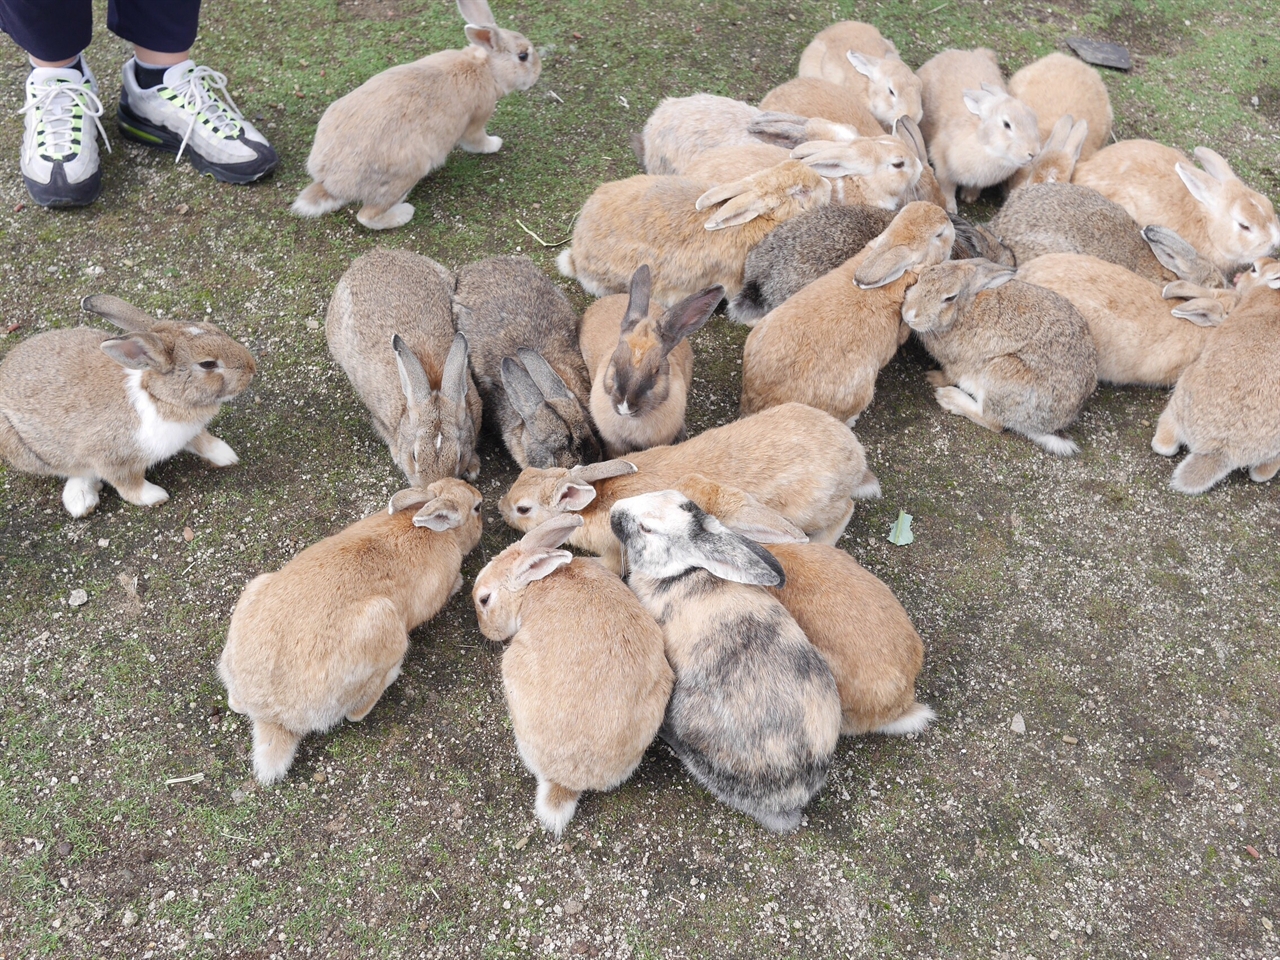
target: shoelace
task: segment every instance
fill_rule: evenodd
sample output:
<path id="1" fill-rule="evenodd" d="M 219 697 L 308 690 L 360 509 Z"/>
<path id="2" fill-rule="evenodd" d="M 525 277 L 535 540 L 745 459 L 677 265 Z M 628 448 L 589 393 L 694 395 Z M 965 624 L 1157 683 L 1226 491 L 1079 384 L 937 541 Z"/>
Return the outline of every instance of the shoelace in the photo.
<path id="1" fill-rule="evenodd" d="M 178 152 L 175 162 L 179 162 L 202 112 L 206 115 L 215 133 L 233 135 L 238 133 L 244 119 L 231 97 L 226 86 L 227 79 L 225 75 L 206 66 L 196 65 L 169 89 L 182 98 L 182 106 L 192 115 Z"/>
<path id="2" fill-rule="evenodd" d="M 74 123 L 77 107 L 92 118 L 109 153 L 111 148 L 100 119 L 104 111 L 103 105 L 86 80 L 83 85 L 67 81 L 57 81 L 43 85 L 36 97 L 18 111 L 19 115 L 35 112 L 39 121 L 44 126 L 45 148 L 49 155 L 61 158 L 73 152 Z M 37 155 L 39 141 L 33 137 L 30 144 L 32 159 Z"/>

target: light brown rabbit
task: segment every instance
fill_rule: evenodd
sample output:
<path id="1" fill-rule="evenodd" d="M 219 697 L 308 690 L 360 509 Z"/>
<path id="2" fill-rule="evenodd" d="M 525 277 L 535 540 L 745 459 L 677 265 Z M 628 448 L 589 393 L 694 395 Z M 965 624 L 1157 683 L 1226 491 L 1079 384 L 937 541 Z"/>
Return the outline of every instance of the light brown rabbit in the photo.
<path id="1" fill-rule="evenodd" d="M 50 330 L 16 344 L 0 364 L 0 454 L 16 470 L 37 475 L 66 477 L 61 500 L 72 517 L 85 517 L 97 507 L 103 480 L 111 484 L 125 501 L 151 507 L 169 499 L 167 491 L 145 479 L 145 470 L 185 449 L 216 467 L 226 467 L 240 462 L 232 448 L 206 430 L 223 403 L 245 390 L 257 370 L 249 351 L 211 323 L 188 321 L 158 321 L 114 295 L 93 295 L 82 300 L 83 310 L 102 316 L 126 332 L 122 336 L 87 327 Z"/>
<path id="2" fill-rule="evenodd" d="M 949 212 L 956 212 L 955 190 L 960 186 L 962 199 L 972 203 L 983 189 L 1005 181 L 1019 168 L 1032 162 L 1040 147 L 1036 117 L 1032 109 L 1006 92 L 994 52 L 986 47 L 974 50 L 946 50 L 927 61 L 917 72 L 923 83 L 924 116 L 920 124 L 934 170 Z"/>
<path id="3" fill-rule="evenodd" d="M 855 21 L 835 23 L 818 33 L 801 54 L 797 76 L 803 78 L 816 78 L 853 89 L 887 131 L 892 129 L 896 118 L 906 115 L 918 123 L 922 116 L 921 81 L 900 58 L 895 46 L 872 25 Z"/>
<path id="4" fill-rule="evenodd" d="M 1027 166 L 1019 168 L 1006 183 L 1006 188 L 1011 191 L 1025 185 L 1045 183 L 1070 183 L 1074 169 L 1080 154 L 1081 147 L 1088 133 L 1087 121 L 1077 121 L 1069 114 L 1064 114 L 1046 135 L 1039 153 Z"/>
<path id="5" fill-rule="evenodd" d="M 1088 132 L 1082 143 L 1079 159 L 1088 159 L 1109 141 L 1113 122 L 1113 113 L 1106 86 L 1099 71 L 1074 57 L 1060 52 L 1053 52 L 1020 69 L 1009 79 L 1007 88 L 1010 95 L 1023 102 L 1035 112 L 1041 141 L 1047 139 L 1060 118 L 1066 115 L 1087 123 Z"/>
<path id="6" fill-rule="evenodd" d="M 412 630 L 433 617 L 462 586 L 461 559 L 477 545 L 482 530 L 481 493 L 461 480 L 446 477 L 423 489 L 404 489 L 393 496 L 388 507 L 303 550 L 279 571 L 260 575 L 247 585 L 234 609 L 217 672 L 227 689 L 229 709 L 249 716 L 253 723 L 253 767 L 260 782 L 271 783 L 286 775 L 302 736 L 334 727 L 343 719 L 362 721 L 400 672 Z"/>
<path id="7" fill-rule="evenodd" d="M 1175 469 L 1170 486 L 1188 495 L 1205 492 L 1236 469 L 1247 469 L 1253 482 L 1267 482 L 1280 470 L 1280 261 L 1262 257 L 1238 281 L 1241 299 L 1222 324 L 1215 330 L 1198 359 L 1183 372 L 1158 423 L 1152 442 L 1154 452 L 1171 457 L 1185 444 L 1191 454 Z"/>
<path id="8" fill-rule="evenodd" d="M 909 202 L 920 200 L 930 202 L 942 207 L 946 208 L 946 196 L 941 189 L 928 155 L 927 146 L 922 132 L 917 122 L 908 117 L 901 117 L 894 123 L 893 134 L 910 148 L 921 164 L 921 173 L 916 183 L 903 197 L 903 205 Z"/>
<path id="9" fill-rule="evenodd" d="M 853 89 L 820 79 L 801 77 L 783 83 L 769 91 L 759 104 L 761 110 L 821 118 L 855 129 L 862 136 L 877 136 L 885 131 L 867 103 Z"/>
<path id="10" fill-rule="evenodd" d="M 849 141 L 859 136 L 858 131 L 822 118 L 808 118 L 786 113 L 768 112 L 739 100 L 702 93 L 686 97 L 664 99 L 649 117 L 643 130 L 638 158 L 646 173 L 656 175 L 687 175 L 688 167 L 710 149 L 767 144 L 790 149 L 802 142 L 813 139 Z"/>
<path id="11" fill-rule="evenodd" d="M 924 730 L 936 714 L 915 699 L 915 681 L 923 662 L 923 645 L 907 614 L 891 590 L 844 551 L 828 545 L 782 543 L 766 547 L 785 571 L 785 584 L 767 590 L 780 601 L 828 663 L 837 684 L 842 708 L 841 735 L 857 735 L 871 732 L 903 736 Z"/>
<path id="12" fill-rule="evenodd" d="M 790 149 L 757 140 L 753 143 L 715 147 L 705 150 L 686 164 L 678 175 L 711 183 L 727 183 L 745 178 L 774 166 L 791 158 Z"/>
<path id="13" fill-rule="evenodd" d="M 602 298 L 591 305 L 583 317 L 580 338 L 583 357 L 592 376 L 590 413 L 610 458 L 683 439 L 685 409 L 693 372 L 693 352 L 685 338 L 703 327 L 723 297 L 723 287 L 715 286 L 694 295 L 666 311 L 650 301 L 651 275 L 647 265 L 640 266 L 633 275 L 629 294 Z"/>
<path id="14" fill-rule="evenodd" d="M 436 261 L 407 251 L 378 248 L 357 258 L 339 280 L 328 306 L 325 328 L 329 348 L 370 412 L 373 425 L 409 482 L 420 489 L 445 476 L 464 476 L 474 482 L 481 465 L 475 447 L 482 416 L 482 401 L 468 369 L 467 341 L 453 329 L 453 275 Z"/>
<path id="15" fill-rule="evenodd" d="M 919 271 L 948 258 L 956 232 L 946 212 L 936 205 L 917 201 L 903 208 L 883 233 L 839 267 L 813 281 L 764 316 L 748 336 L 743 355 L 743 381 L 740 413 L 744 416 L 794 400 L 819 408 L 851 426 L 871 401 L 878 372 L 891 359 L 908 334 L 900 319 L 904 292 L 916 281 Z"/>
<path id="16" fill-rule="evenodd" d="M 1016 280 L 1013 270 L 982 260 L 946 262 L 924 270 L 902 304 L 902 317 L 942 368 L 928 375 L 940 407 L 998 433 L 1007 428 L 1023 435 L 1054 455 L 1067 456 L 1079 451 L 1075 443 L 1057 434 L 1075 421 L 1086 400 L 1096 389 L 1097 355 L 1087 323 L 1069 301 L 1046 289 Z"/>
<path id="17" fill-rule="evenodd" d="M 1203 146 L 1193 151 L 1205 170 L 1197 169 L 1181 151 L 1149 140 L 1126 140 L 1099 151 L 1092 159 L 1078 164 L 1072 182 L 1092 188 L 1123 207 L 1142 228 L 1155 223 L 1172 229 L 1227 274 L 1269 253 L 1280 241 L 1280 223 L 1270 200 L 1238 179 L 1222 156 Z"/>
<path id="18" fill-rule="evenodd" d="M 356 217 L 366 228 L 378 230 L 400 227 L 412 218 L 415 208 L 405 200 L 417 181 L 445 163 L 455 145 L 474 153 L 495 153 L 503 144 L 502 138 L 488 135 L 485 128 L 500 97 L 517 90 L 528 90 L 538 79 L 541 65 L 538 53 L 522 34 L 499 28 L 486 0 L 458 0 L 457 6 L 467 24 L 464 30 L 471 45 L 463 50 L 447 50 L 385 70 L 330 105 L 320 119 L 306 169 L 315 182 L 301 192 L 291 208 L 298 216 L 313 217 L 336 210 L 355 200 L 363 204 Z"/>
<path id="19" fill-rule="evenodd" d="M 832 203 L 843 205 L 866 205 L 888 210 L 897 210 L 920 178 L 923 166 L 913 149 L 896 136 L 883 136 L 862 138 L 849 144 L 839 144 L 827 141 L 813 141 L 802 144 L 792 151 L 791 156 L 800 159 L 832 182 Z"/>
<path id="20" fill-rule="evenodd" d="M 501 552 L 478 574 L 472 593 L 480 631 L 491 640 L 509 644 L 502 657 L 503 684 L 519 756 L 537 779 L 535 812 L 543 828 L 559 837 L 574 814 L 581 792 L 613 790 L 632 774 L 661 726 L 675 677 L 665 657 L 663 630 L 618 577 L 593 559 L 577 558 L 559 547 L 582 519 L 566 514 L 547 521 Z"/>
<path id="21" fill-rule="evenodd" d="M 880 496 L 879 482 L 868 468 L 864 448 L 848 428 L 824 412 L 803 404 L 791 402 L 704 432 L 682 443 L 632 453 L 626 458 L 586 467 L 523 471 L 498 505 L 507 524 L 525 531 L 555 514 L 567 512 L 581 513 L 587 523 L 568 542 L 603 557 L 611 569 L 619 569 L 618 547 L 606 521 L 609 507 L 620 498 L 672 487 L 705 502 L 705 481 L 721 484 L 749 494 L 759 505 L 783 517 L 816 542 L 836 543 L 852 515 L 855 500 Z M 754 537 L 753 530 L 718 510 L 724 523 Z M 691 473 L 701 478 L 690 488 Z M 753 525 L 760 517 L 747 518 Z"/>
<path id="22" fill-rule="evenodd" d="M 585 290 L 597 297 L 626 291 L 636 269 L 647 262 L 653 272 L 652 299 L 669 308 L 683 298 L 719 283 L 731 297 L 741 285 L 743 264 L 750 249 L 776 225 L 800 213 L 827 204 L 831 195 L 831 183 L 800 161 L 790 160 L 742 180 L 720 186 L 688 178 L 643 175 L 601 185 L 589 198 L 579 213 L 571 247 L 562 252 L 556 263 L 564 276 L 578 279 Z"/>
<path id="23" fill-rule="evenodd" d="M 1192 307 L 1192 311 L 1178 311 L 1177 305 L 1163 298 L 1161 288 L 1126 269 L 1091 256 L 1078 254 L 1049 254 L 1019 266 L 1016 279 L 1054 291 L 1071 302 L 1087 322 L 1097 350 L 1099 382 L 1172 386 L 1184 369 L 1198 357 L 1212 334 L 1212 324 L 1221 323 L 1226 311 L 1216 299 Z M 1216 317 L 1210 316 L 1216 307 Z"/>

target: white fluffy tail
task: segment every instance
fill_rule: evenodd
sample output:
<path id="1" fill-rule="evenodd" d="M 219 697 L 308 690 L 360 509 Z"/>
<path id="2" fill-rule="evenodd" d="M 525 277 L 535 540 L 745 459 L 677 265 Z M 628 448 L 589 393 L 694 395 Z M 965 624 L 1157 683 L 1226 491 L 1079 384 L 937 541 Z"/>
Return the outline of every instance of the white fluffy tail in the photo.
<path id="1" fill-rule="evenodd" d="M 569 789 L 550 781 L 539 780 L 535 804 L 535 812 L 541 825 L 558 839 L 575 813 L 577 803 L 580 793 Z"/>
<path id="2" fill-rule="evenodd" d="M 935 712 L 926 705 L 916 702 L 911 707 L 896 719 L 872 731 L 885 735 L 902 736 L 923 732 L 936 717 Z"/>
<path id="3" fill-rule="evenodd" d="M 256 777 L 262 784 L 269 784 L 284 777 L 293 761 L 301 737 L 291 731 L 275 723 L 260 719 L 255 719 L 253 733 L 253 764 Z"/>
<path id="4" fill-rule="evenodd" d="M 573 279 L 576 278 L 575 268 L 572 253 L 572 248 L 567 248 L 560 253 L 556 261 L 558 269 L 565 277 Z"/>
<path id="5" fill-rule="evenodd" d="M 305 188 L 297 197 L 291 207 L 292 213 L 304 217 L 317 217 L 341 208 L 347 202 L 330 194 L 323 183 L 317 181 Z"/>
<path id="6" fill-rule="evenodd" d="M 1027 434 L 1028 438 L 1049 452 L 1057 456 L 1063 457 L 1075 455 L 1080 449 L 1077 444 L 1073 441 L 1055 434 Z"/>

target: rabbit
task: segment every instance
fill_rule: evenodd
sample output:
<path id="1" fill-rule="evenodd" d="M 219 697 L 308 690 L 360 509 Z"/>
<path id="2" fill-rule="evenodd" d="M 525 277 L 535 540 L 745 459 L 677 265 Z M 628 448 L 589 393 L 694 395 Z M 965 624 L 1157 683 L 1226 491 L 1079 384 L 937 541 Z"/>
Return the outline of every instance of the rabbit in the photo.
<path id="1" fill-rule="evenodd" d="M 246 586 L 235 606 L 218 668 L 231 710 L 247 715 L 253 722 L 253 768 L 258 781 L 268 784 L 285 777 L 303 735 L 330 730 L 344 718 L 361 721 L 400 673 L 411 630 L 435 616 L 464 584 L 460 572 L 463 558 L 478 544 L 482 530 L 481 493 L 463 481 L 446 477 L 425 488 L 408 488 L 392 496 L 387 511 L 375 513 L 304 549 L 278 571 L 259 575 Z"/>
<path id="2" fill-rule="evenodd" d="M 742 363 L 741 415 L 745 416 L 790 401 L 807 402 L 852 426 L 873 397 L 877 373 L 894 355 L 907 334 L 901 322 L 902 298 L 921 270 L 949 257 L 955 233 L 945 210 L 932 204 L 917 201 L 904 207 L 881 235 L 839 267 L 814 281 L 762 318 L 747 337 Z"/>
<path id="3" fill-rule="evenodd" d="M 1095 256 L 1129 270 L 1154 283 L 1163 284 L 1182 278 L 1204 286 L 1223 287 L 1227 281 L 1220 269 L 1166 227 L 1151 226 L 1141 229 L 1125 209 L 1090 188 L 1071 183 L 1029 184 L 1013 191 L 988 226 L 1010 250 L 1019 265 L 1049 253 L 1074 253 Z"/>
<path id="4" fill-rule="evenodd" d="M 790 156 L 801 160 L 833 183 L 831 203 L 873 206 L 896 211 L 902 204 L 903 197 L 917 184 L 924 167 L 912 148 L 895 136 L 883 135 L 859 139 L 847 145 L 824 141 L 811 141 L 794 148 Z"/>
<path id="5" fill-rule="evenodd" d="M 81 309 L 104 317 L 125 332 L 121 336 L 89 327 L 50 330 L 16 344 L 0 364 L 0 454 L 14 469 L 26 473 L 67 478 L 61 497 L 68 514 L 79 519 L 96 509 L 103 481 L 110 483 L 127 503 L 153 507 L 168 500 L 168 492 L 145 479 L 145 470 L 185 450 L 219 468 L 240 462 L 231 447 L 206 429 L 224 402 L 238 396 L 251 382 L 257 367 L 249 351 L 211 323 L 188 321 L 157 321 L 135 306 L 113 296 L 99 294 L 84 298 Z"/>
<path id="6" fill-rule="evenodd" d="M 726 524 L 754 536 L 752 525 L 768 527 L 756 505 L 783 517 L 815 542 L 836 543 L 851 518 L 855 500 L 881 496 L 879 482 L 867 466 L 865 451 L 850 429 L 824 412 L 803 404 L 790 403 L 711 429 L 679 444 L 630 453 L 627 458 L 573 469 L 524 470 L 498 504 L 503 517 L 513 527 L 524 532 L 558 512 L 581 512 L 587 524 L 570 538 L 570 544 L 603 557 L 610 569 L 619 569 L 618 545 L 606 522 L 607 509 L 620 498 L 673 487 L 706 503 L 705 483 L 718 483 L 749 495 L 747 516 L 729 517 L 717 509 Z M 796 539 L 780 529 L 774 539 Z M 702 479 L 691 486 L 692 474 Z"/>
<path id="7" fill-rule="evenodd" d="M 470 345 L 472 371 L 509 452 L 520 466 L 567 466 L 599 460 L 601 450 L 587 411 L 592 383 L 578 345 L 579 317 L 561 290 L 527 257 L 494 257 L 465 266 L 459 273 L 455 294 L 457 327 Z"/>
<path id="8" fill-rule="evenodd" d="M 1015 171 L 1005 185 L 1007 190 L 1011 191 L 1025 185 L 1043 183 L 1069 183 L 1089 128 L 1085 120 L 1076 121 L 1069 113 L 1061 117 L 1047 135 L 1037 156 L 1026 166 Z"/>
<path id="9" fill-rule="evenodd" d="M 1202 494 L 1236 469 L 1247 469 L 1251 480 L 1261 483 L 1274 478 L 1280 464 L 1280 260 L 1261 258 L 1237 280 L 1241 299 L 1209 339 L 1199 357 L 1182 373 L 1158 422 L 1151 448 L 1161 456 L 1173 456 L 1184 444 L 1191 454 L 1178 465 L 1170 482 L 1173 489 L 1186 494 Z"/>
<path id="10" fill-rule="evenodd" d="M 1087 255 L 1063 253 L 1035 258 L 1019 267 L 1016 279 L 1054 291 L 1071 302 L 1085 319 L 1097 349 L 1099 381 L 1115 384 L 1174 385 L 1182 371 L 1200 355 L 1213 330 L 1226 314 L 1226 308 L 1217 300 L 1179 306 L 1192 309 L 1179 309 L 1163 297 L 1161 287 L 1117 265 Z"/>
<path id="11" fill-rule="evenodd" d="M 789 149 L 807 140 L 822 139 L 848 142 L 859 137 L 858 131 L 822 118 L 808 118 L 785 113 L 768 112 L 739 100 L 708 94 L 696 94 L 686 97 L 664 99 L 650 116 L 643 129 L 638 157 L 645 172 L 652 175 L 686 175 L 687 167 L 708 150 L 725 147 L 754 145 L 764 143 Z"/>
<path id="12" fill-rule="evenodd" d="M 422 488 L 445 476 L 464 476 L 474 483 L 481 463 L 475 449 L 482 416 L 482 401 L 469 371 L 466 338 L 454 331 L 452 295 L 455 280 L 448 270 L 431 259 L 407 251 L 378 248 L 357 258 L 339 280 L 327 309 L 325 329 L 329 348 L 371 414 L 373 425 L 411 485 Z"/>
<path id="13" fill-rule="evenodd" d="M 1040 140 L 1046 140 L 1062 116 L 1068 115 L 1087 124 L 1087 133 L 1083 139 L 1078 159 L 1086 160 L 1104 146 L 1111 136 L 1113 113 L 1106 86 L 1099 71 L 1075 57 L 1059 52 L 1053 52 L 1023 67 L 1010 77 L 1007 87 L 1009 94 L 1024 103 L 1036 113 Z"/>
<path id="14" fill-rule="evenodd" d="M 651 276 L 648 265 L 641 265 L 633 275 L 629 294 L 602 298 L 591 305 L 583 317 L 580 340 L 583 357 L 592 378 L 589 410 L 610 459 L 637 450 L 668 444 L 685 437 L 684 416 L 693 367 L 693 352 L 685 338 L 703 327 L 723 297 L 724 287 L 712 286 L 665 311 L 650 302 Z"/>
<path id="15" fill-rule="evenodd" d="M 830 202 L 831 184 L 799 160 L 790 160 L 742 180 L 719 186 L 689 178 L 643 175 L 601 185 L 580 210 L 571 245 L 556 261 L 562 275 L 577 280 L 590 295 L 601 297 L 626 291 L 636 268 L 647 262 L 653 272 L 652 299 L 668 308 L 682 299 L 717 283 L 732 297 L 741 285 L 743 263 L 750 249 L 782 221 Z"/>
<path id="16" fill-rule="evenodd" d="M 902 199 L 902 205 L 917 200 L 922 200 L 946 208 L 946 197 L 939 184 L 929 159 L 927 146 L 918 123 L 909 117 L 903 116 L 896 120 L 893 127 L 893 135 L 909 147 L 921 164 L 921 174 L 914 186 L 905 193 Z"/>
<path id="17" fill-rule="evenodd" d="M 1086 321 L 1070 302 L 1049 290 L 1016 280 L 1012 269 L 977 259 L 941 264 L 924 270 L 902 303 L 902 318 L 943 368 L 928 375 L 941 408 L 996 432 L 1007 428 L 1025 436 L 1049 452 L 1062 457 L 1078 453 L 1078 445 L 1058 434 L 1075 420 L 1097 383 L 1097 352 Z"/>
<path id="18" fill-rule="evenodd" d="M 1226 274 L 1271 252 L 1280 242 L 1280 224 L 1270 199 L 1244 185 L 1220 155 L 1202 145 L 1193 152 L 1205 169 L 1197 169 L 1181 151 L 1149 140 L 1125 140 L 1107 147 L 1076 167 L 1072 182 L 1092 188 L 1124 208 L 1140 226 L 1159 225 L 1172 229 Z"/>
<path id="19" fill-rule="evenodd" d="M 878 136 L 885 132 L 880 122 L 856 90 L 821 79 L 801 77 L 783 83 L 769 91 L 759 103 L 760 110 L 796 115 L 808 118 L 822 118 L 854 129 L 862 136 Z"/>
<path id="20" fill-rule="evenodd" d="M 791 158 L 790 149 L 757 140 L 753 143 L 736 144 L 709 148 L 685 164 L 679 175 L 690 179 L 715 183 L 727 183 L 742 179 L 770 168 Z"/>
<path id="21" fill-rule="evenodd" d="M 637 767 L 663 721 L 675 677 L 665 657 L 663 631 L 623 582 L 599 563 L 558 548 L 582 519 L 574 515 L 560 515 L 547 521 L 498 554 L 477 576 L 472 593 L 480 630 L 490 640 L 508 644 L 502 658 L 503 685 L 519 755 L 538 782 L 535 809 L 540 825 L 559 838 L 575 813 L 579 795 L 586 790 L 611 790 L 626 780 Z"/>
<path id="22" fill-rule="evenodd" d="M 662 627 L 675 681 L 661 734 L 692 775 L 720 801 L 752 817 L 773 833 L 791 832 L 799 825 L 803 808 L 824 785 L 842 724 L 841 700 L 829 666 L 780 602 L 759 587 L 782 587 L 785 579 L 782 566 L 762 547 L 732 531 L 675 490 L 666 490 L 618 500 L 609 511 L 611 528 L 626 550 L 629 586 Z"/>
<path id="23" fill-rule="evenodd" d="M 318 123 L 306 170 L 314 182 L 301 192 L 290 209 L 301 217 L 317 217 L 359 200 L 358 222 L 372 230 L 397 228 L 409 222 L 415 208 L 404 200 L 419 180 L 444 164 L 455 145 L 474 153 L 496 153 L 504 143 L 501 138 L 488 135 L 485 128 L 501 95 L 529 89 L 538 80 L 541 65 L 538 53 L 522 34 L 499 28 L 486 0 L 458 0 L 457 8 L 467 22 L 465 33 L 471 45 L 463 50 L 446 50 L 383 71 L 328 106 Z"/>
<path id="24" fill-rule="evenodd" d="M 914 683 L 923 662 L 923 645 L 907 614 L 890 589 L 844 551 L 828 545 L 809 543 L 777 543 L 766 547 L 784 569 L 785 584 L 766 588 L 783 606 L 826 660 L 836 682 L 842 707 L 841 735 L 858 735 L 870 732 L 904 736 L 923 731 L 936 714 L 915 699 Z"/>
<path id="25" fill-rule="evenodd" d="M 982 188 L 1006 181 L 1017 169 L 1031 163 L 1040 147 L 1036 116 L 1030 107 L 1007 94 L 994 52 L 986 48 L 974 50 L 945 50 L 923 64 L 917 72 L 923 84 L 924 116 L 920 124 L 932 164 L 949 212 L 956 212 L 955 188 L 961 187 L 964 201 L 975 201 Z"/>
<path id="26" fill-rule="evenodd" d="M 797 75 L 802 78 L 817 78 L 835 84 L 850 87 L 866 103 L 874 117 L 888 130 L 897 118 L 904 115 L 919 123 L 923 114 L 920 80 L 900 58 L 892 42 L 884 38 L 874 26 L 856 21 L 846 21 L 831 25 L 818 33 L 801 54 Z"/>
<path id="27" fill-rule="evenodd" d="M 840 206 L 830 205 L 791 219 L 770 233 L 749 253 L 745 263 L 742 289 L 729 303 L 727 313 L 731 320 L 751 326 L 807 285 L 853 257 L 885 230 L 896 216 L 895 212 L 864 206 Z M 1011 252 L 987 229 L 955 215 L 950 215 L 955 234 L 951 259 L 982 257 L 1011 266 L 1015 263 Z"/>

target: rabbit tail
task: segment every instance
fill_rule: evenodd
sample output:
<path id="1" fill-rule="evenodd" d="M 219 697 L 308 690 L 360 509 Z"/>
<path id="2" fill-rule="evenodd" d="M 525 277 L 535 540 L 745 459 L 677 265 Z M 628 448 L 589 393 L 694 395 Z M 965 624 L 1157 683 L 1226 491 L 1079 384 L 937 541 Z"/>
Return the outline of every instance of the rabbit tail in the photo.
<path id="1" fill-rule="evenodd" d="M 253 765 L 256 777 L 262 784 L 270 784 L 284 777 L 293 761 L 301 737 L 282 726 L 262 719 L 255 719 L 253 733 Z"/>
<path id="2" fill-rule="evenodd" d="M 571 790 L 552 781 L 539 780 L 535 804 L 535 812 L 541 825 L 558 839 L 575 813 L 580 792 Z"/>
<path id="3" fill-rule="evenodd" d="M 567 278 L 573 279 L 577 276 L 571 247 L 561 252 L 557 259 L 557 266 L 560 272 Z"/>
<path id="4" fill-rule="evenodd" d="M 1223 454 L 1193 453 L 1184 460 L 1174 472 L 1171 482 L 1172 488 L 1186 494 L 1202 494 L 1232 471 L 1232 465 Z"/>
<path id="5" fill-rule="evenodd" d="M 741 290 L 730 302 L 728 308 L 728 317 L 735 322 L 751 325 L 765 315 L 766 311 L 763 301 L 763 296 L 758 279 L 750 279 L 745 282 Z"/>
<path id="6" fill-rule="evenodd" d="M 877 728 L 873 732 L 887 735 L 904 736 L 921 732 L 926 729 L 930 722 L 936 719 L 936 714 L 931 708 L 918 702 L 913 702 L 899 717 Z"/>
<path id="7" fill-rule="evenodd" d="M 317 217 L 338 209 L 348 201 L 333 196 L 326 188 L 322 182 L 317 181 L 308 186 L 298 195 L 291 208 L 292 212 L 299 216 L 306 217 Z"/>

